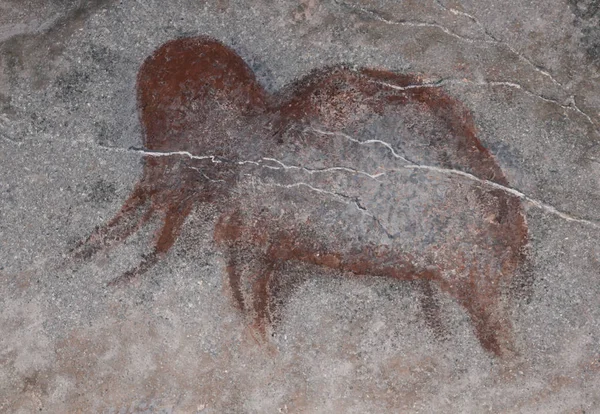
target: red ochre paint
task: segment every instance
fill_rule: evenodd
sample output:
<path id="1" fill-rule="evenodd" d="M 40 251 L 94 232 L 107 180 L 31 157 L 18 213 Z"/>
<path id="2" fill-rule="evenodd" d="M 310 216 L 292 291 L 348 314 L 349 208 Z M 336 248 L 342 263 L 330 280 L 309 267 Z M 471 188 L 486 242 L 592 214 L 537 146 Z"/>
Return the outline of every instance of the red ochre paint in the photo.
<path id="1" fill-rule="evenodd" d="M 442 232 L 425 251 L 403 251 L 393 244 L 354 241 L 345 245 L 334 231 L 313 219 L 300 222 L 279 219 L 255 202 L 247 202 L 237 195 L 243 161 L 265 157 L 276 158 L 317 148 L 331 160 L 344 160 L 344 154 L 337 154 L 330 135 L 307 132 L 307 127 L 316 125 L 323 129 L 341 131 L 356 128 L 366 116 L 402 113 L 407 104 L 414 105 L 444 125 L 445 136 L 427 140 L 424 151 L 429 165 L 466 172 L 478 178 L 506 186 L 508 182 L 492 156 L 476 137 L 473 120 L 465 107 L 438 88 L 423 84 L 418 76 L 373 69 L 353 69 L 342 65 L 315 71 L 274 95 L 267 93 L 257 81 L 251 69 L 233 50 L 210 38 L 197 37 L 173 40 L 163 45 L 142 64 L 137 81 L 138 106 L 144 135 L 144 151 L 157 153 L 182 152 L 214 158 L 193 159 L 183 154 L 167 156 L 145 155 L 143 176 L 117 215 L 94 232 L 77 250 L 77 256 L 88 256 L 97 251 L 123 241 L 157 215 L 163 221 L 153 240 L 152 250 L 137 267 L 114 280 L 111 285 L 124 283 L 144 273 L 166 255 L 177 239 L 186 218 L 198 203 L 211 203 L 221 213 L 214 230 L 214 242 L 225 253 L 229 286 L 236 307 L 249 316 L 256 331 L 264 336 L 275 320 L 275 307 L 283 302 L 295 282 L 286 280 L 281 268 L 288 263 L 299 262 L 347 275 L 383 277 L 412 281 L 422 288 L 423 311 L 429 325 L 441 336 L 445 334 L 433 285 L 453 298 L 469 313 L 477 337 L 484 349 L 498 356 L 506 356 L 514 351 L 511 325 L 502 291 L 524 262 L 527 228 L 519 198 L 504 191 L 459 177 L 448 185 L 467 195 L 463 205 L 455 202 L 438 210 L 429 210 L 435 219 L 436 211 L 469 209 L 475 218 L 464 223 L 468 236 L 460 247 L 453 238 Z M 422 266 L 421 257 L 438 257 Z M 267 207 L 276 200 L 263 199 Z M 311 203 L 323 203 L 316 195 Z"/>

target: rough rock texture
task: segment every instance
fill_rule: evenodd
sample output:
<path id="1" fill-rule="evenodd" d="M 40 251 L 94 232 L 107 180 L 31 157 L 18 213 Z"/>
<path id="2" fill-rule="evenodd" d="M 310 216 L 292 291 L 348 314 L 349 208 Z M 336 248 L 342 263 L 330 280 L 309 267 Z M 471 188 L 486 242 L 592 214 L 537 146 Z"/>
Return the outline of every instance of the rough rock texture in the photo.
<path id="1" fill-rule="evenodd" d="M 600 201 L 600 4 L 596 1 L 399 1 L 369 0 L 233 1 L 0 0 L 0 412 L 212 413 L 281 412 L 416 412 L 591 413 L 600 411 L 600 214 L 596 207 Z"/>

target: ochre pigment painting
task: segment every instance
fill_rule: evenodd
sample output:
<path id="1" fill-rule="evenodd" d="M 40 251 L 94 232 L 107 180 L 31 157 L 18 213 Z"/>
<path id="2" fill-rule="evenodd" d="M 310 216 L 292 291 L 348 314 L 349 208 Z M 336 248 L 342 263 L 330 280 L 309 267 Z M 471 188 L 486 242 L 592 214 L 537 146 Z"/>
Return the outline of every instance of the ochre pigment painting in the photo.
<path id="1" fill-rule="evenodd" d="M 360 278 L 377 277 L 411 281 L 423 291 L 423 317 L 440 338 L 446 335 L 437 295 L 449 295 L 469 314 L 475 335 L 484 349 L 499 358 L 516 352 L 509 313 L 511 304 L 510 285 L 526 261 L 527 227 L 520 199 L 504 189 L 508 181 L 491 154 L 477 138 L 475 125 L 468 109 L 439 88 L 427 83 L 419 76 L 378 69 L 339 65 L 314 71 L 274 94 L 259 85 L 252 70 L 232 49 L 206 36 L 173 40 L 163 45 L 141 65 L 137 82 L 137 96 L 143 135 L 144 172 L 142 177 L 116 216 L 99 228 L 75 249 L 76 256 L 85 258 L 98 251 L 121 243 L 148 223 L 161 222 L 153 240 L 152 250 L 137 267 L 111 281 L 115 288 L 141 276 L 166 255 L 177 240 L 188 215 L 203 202 L 218 211 L 212 239 L 227 261 L 224 271 L 233 303 L 244 314 L 255 333 L 265 338 L 275 326 L 285 301 L 299 281 L 287 276 L 286 266 L 296 263 L 314 267 L 313 273 Z"/>

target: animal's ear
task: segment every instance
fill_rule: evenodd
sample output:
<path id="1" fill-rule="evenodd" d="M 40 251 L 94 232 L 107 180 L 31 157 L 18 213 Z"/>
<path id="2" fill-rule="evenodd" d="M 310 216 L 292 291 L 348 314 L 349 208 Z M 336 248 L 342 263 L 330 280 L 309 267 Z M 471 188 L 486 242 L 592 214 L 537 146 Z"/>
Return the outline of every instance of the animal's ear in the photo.
<path id="1" fill-rule="evenodd" d="M 252 71 L 234 51 L 215 40 L 205 37 L 175 39 L 166 43 L 142 64 L 137 77 L 137 97 L 141 121 L 146 137 L 146 148 L 157 150 L 162 149 L 160 144 L 167 132 L 175 133 L 188 127 L 184 119 L 192 112 L 202 113 L 215 106 L 225 107 L 231 110 L 240 110 L 242 113 L 259 110 L 265 106 L 266 95 L 262 87 L 258 84 Z"/>

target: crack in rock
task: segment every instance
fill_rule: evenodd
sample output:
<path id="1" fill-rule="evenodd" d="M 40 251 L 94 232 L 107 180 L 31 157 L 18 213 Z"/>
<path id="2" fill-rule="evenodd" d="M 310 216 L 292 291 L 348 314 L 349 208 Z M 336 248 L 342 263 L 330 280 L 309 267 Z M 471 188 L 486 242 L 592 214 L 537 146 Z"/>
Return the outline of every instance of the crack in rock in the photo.
<path id="1" fill-rule="evenodd" d="M 390 25 L 418 27 L 424 27 L 435 28 L 443 32 L 448 35 L 469 43 L 483 42 L 486 43 L 498 43 L 494 40 L 476 39 L 460 35 L 457 33 L 438 23 L 432 22 L 428 22 L 417 20 L 405 20 L 407 19 L 391 20 L 386 18 L 379 12 L 375 10 L 352 4 L 347 3 L 339 0 L 334 0 L 334 3 L 351 10 L 357 11 L 370 16 L 374 19 Z"/>
<path id="2" fill-rule="evenodd" d="M 289 189 L 303 187 L 317 193 L 330 195 L 347 205 L 352 205 L 362 213 L 371 218 L 386 235 L 390 239 L 394 239 L 395 237 L 381 222 L 379 218 L 362 205 L 359 197 L 352 197 L 342 193 L 329 191 L 304 182 L 297 182 L 290 184 L 269 183 L 259 180 L 260 185 L 268 187 L 275 187 Z"/>
<path id="3" fill-rule="evenodd" d="M 520 59 L 521 59 L 527 63 L 536 71 L 547 77 L 555 84 L 564 89 L 562 83 L 557 80 L 545 69 L 517 51 L 506 42 L 499 39 L 486 29 L 476 17 L 468 13 L 446 6 L 439 0 L 433 0 L 437 5 L 443 9 L 455 15 L 466 17 L 478 26 L 489 39 L 494 43 L 505 46 L 510 51 Z"/>
<path id="4" fill-rule="evenodd" d="M 567 111 L 573 111 L 584 117 L 591 126 L 596 134 L 600 137 L 600 130 L 597 125 L 589 115 L 578 107 L 576 104 L 574 95 L 571 95 L 567 100 L 567 104 L 560 103 L 558 100 L 546 97 L 542 95 L 534 93 L 522 85 L 514 82 L 504 81 L 483 81 L 475 82 L 467 80 L 447 79 L 437 83 L 438 87 L 445 84 L 464 85 L 489 86 L 493 87 L 497 86 L 502 87 L 507 87 L 517 89 L 528 95 L 533 97 L 555 105 L 563 109 L 568 117 Z"/>
<path id="5" fill-rule="evenodd" d="M 502 185 L 489 180 L 481 179 L 469 173 L 458 170 L 442 168 L 424 165 L 408 165 L 403 168 L 410 169 L 418 169 L 436 172 L 443 174 L 451 174 L 461 176 L 484 185 L 509 193 L 536 207 L 570 222 L 574 222 L 589 225 L 595 228 L 600 228 L 600 224 L 595 222 L 577 217 L 559 210 L 553 206 L 533 198 L 514 188 Z"/>
<path id="6" fill-rule="evenodd" d="M 579 108 L 576 104 L 574 95 L 569 96 L 566 104 L 562 103 L 555 99 L 546 97 L 540 94 L 536 94 L 524 86 L 516 82 L 491 80 L 472 81 L 467 79 L 453 79 L 448 78 L 444 79 L 440 79 L 436 81 L 413 85 L 403 86 L 396 85 L 385 82 L 371 81 L 377 84 L 401 91 L 420 88 L 434 88 L 441 87 L 445 85 L 456 85 L 463 86 L 468 85 L 498 87 L 505 87 L 517 89 L 530 96 L 555 105 L 560 107 L 568 117 L 567 111 L 572 111 L 584 117 L 593 129 L 596 134 L 600 137 L 600 130 L 594 120 L 585 112 Z"/>
<path id="7" fill-rule="evenodd" d="M 339 136 L 344 138 L 352 142 L 362 145 L 380 144 L 388 149 L 394 158 L 400 159 L 407 163 L 412 164 L 416 164 L 412 161 L 411 161 L 405 156 L 398 154 L 390 144 L 381 140 L 371 139 L 363 141 L 359 140 L 341 132 L 325 131 L 317 128 L 311 127 L 309 130 L 325 135 Z"/>
<path id="8" fill-rule="evenodd" d="M 323 130 L 312 128 L 317 133 L 339 136 L 362 145 L 378 144 L 384 147 L 396 158 L 401 159 L 408 163 L 402 166 L 403 169 L 416 169 L 429 171 L 447 175 L 453 175 L 462 177 L 478 183 L 483 186 L 503 191 L 517 197 L 533 206 L 559 217 L 569 222 L 574 222 L 591 226 L 595 228 L 600 228 L 600 224 L 593 221 L 577 217 L 559 210 L 553 206 L 529 196 L 514 188 L 496 183 L 492 181 L 479 178 L 472 174 L 459 170 L 438 167 L 420 164 L 410 161 L 396 153 L 391 144 L 380 140 L 361 141 L 341 132 Z M 343 171 L 364 175 L 376 179 L 391 172 L 398 172 L 402 170 L 389 170 L 376 174 L 370 174 L 365 172 L 344 167 L 332 167 L 315 170 L 300 166 L 293 166 L 287 165 L 278 160 L 271 158 L 264 158 L 258 161 L 248 160 L 234 162 L 240 165 L 250 164 L 273 169 L 294 169 L 303 170 L 311 174 L 318 172 Z M 159 152 L 130 148 L 130 150 L 144 155 L 161 157 L 166 156 L 185 156 L 192 159 L 209 160 L 214 163 L 231 162 L 220 160 L 217 156 L 211 155 L 198 156 L 185 151 Z M 377 218 L 355 200 L 348 196 L 314 187 L 307 183 L 300 182 L 290 185 L 286 188 L 304 186 L 316 192 L 328 194 L 341 198 L 350 199 L 355 204 L 357 208 L 375 219 Z M 261 164 L 263 160 L 274 162 L 282 166 L 281 168 Z M 263 185 L 287 186 L 283 184 L 267 184 Z"/>
<path id="9" fill-rule="evenodd" d="M 375 180 L 389 173 L 399 172 L 403 169 L 415 169 L 426 170 L 442 174 L 459 176 L 489 187 L 506 192 L 517 197 L 533 206 L 567 221 L 588 225 L 594 228 L 600 228 L 600 223 L 593 220 L 584 219 L 560 210 L 553 206 L 530 196 L 514 188 L 483 179 L 463 171 L 419 164 L 400 155 L 394 150 L 391 144 L 381 140 L 369 140 L 361 141 L 342 132 L 336 131 L 327 131 L 315 128 L 309 128 L 314 132 L 342 137 L 360 145 L 380 145 L 384 147 L 396 158 L 405 162 L 401 169 L 393 169 L 375 174 L 340 166 L 329 167 L 320 169 L 312 169 L 301 166 L 288 165 L 272 158 L 263 158 L 257 161 L 251 160 L 233 161 L 225 160 L 213 155 L 195 155 L 187 151 L 176 151 L 170 152 L 150 151 L 134 147 L 126 148 L 98 146 L 105 150 L 123 153 L 135 153 L 148 156 L 162 157 L 171 156 L 184 156 L 191 159 L 204 160 L 209 160 L 213 163 L 235 163 L 239 165 L 250 164 L 274 170 L 295 169 L 304 171 L 310 174 L 319 173 L 325 173 L 333 171 L 344 171 L 350 173 L 360 174 Z M 282 168 L 264 164 L 265 161 L 278 163 Z M 327 193 L 327 191 L 315 187 L 315 191 Z M 357 205 L 358 209 L 365 211 L 364 207 Z M 338 198 L 343 196 L 337 193 Z M 219 181 L 211 179 L 207 178 L 212 181 Z"/>
<path id="10" fill-rule="evenodd" d="M 546 97 L 542 95 L 534 93 L 522 85 L 514 82 L 504 81 L 485 81 L 476 82 L 465 80 L 448 80 L 439 82 L 440 85 L 447 84 L 471 84 L 475 85 L 508 87 L 518 89 L 522 91 L 526 94 L 536 98 L 556 105 L 560 107 L 564 110 L 570 110 L 576 112 L 585 117 L 587 121 L 591 124 L 595 131 L 600 135 L 600 131 L 597 129 L 596 124 L 591 117 L 577 106 L 575 102 L 575 98 L 572 94 L 567 100 L 567 104 L 561 104 L 558 100 Z"/>
<path id="11" fill-rule="evenodd" d="M 285 170 L 301 170 L 307 172 L 308 174 L 323 173 L 337 171 L 342 171 L 351 173 L 359 175 L 363 175 L 375 180 L 378 181 L 377 178 L 387 174 L 384 172 L 373 174 L 368 173 L 364 171 L 358 170 L 352 168 L 341 166 L 337 166 L 315 169 L 311 169 L 306 167 L 293 165 L 287 165 L 280 161 L 273 158 L 268 158 L 266 157 L 261 160 L 270 161 L 276 163 L 281 166 Z M 268 168 L 277 169 L 282 169 L 280 168 L 264 165 L 264 167 Z"/>
<path id="12" fill-rule="evenodd" d="M 584 219 L 561 211 L 553 206 L 531 197 L 520 191 L 511 187 L 502 185 L 489 180 L 482 179 L 472 174 L 459 170 L 424 165 L 409 161 L 409 164 L 403 165 L 402 169 L 417 169 L 430 171 L 448 175 L 448 174 L 460 176 L 476 182 L 484 186 L 491 187 L 505 192 L 515 196 L 528 203 L 536 207 L 570 222 L 574 222 L 589 225 L 595 228 L 600 228 L 600 225 L 594 221 Z M 401 158 L 406 161 L 406 158 L 400 157 L 395 153 L 391 144 L 378 140 L 371 140 L 368 144 L 379 144 L 391 151 L 394 157 Z M 360 141 L 350 137 L 346 134 L 339 132 L 329 131 L 325 131 L 314 129 L 316 132 L 320 132 L 329 135 L 336 135 L 351 139 L 354 141 Z M 401 170 L 387 170 L 386 172 L 393 172 Z"/>
<path id="13" fill-rule="evenodd" d="M 334 0 L 335 3 L 349 9 L 357 11 L 370 16 L 374 19 L 390 25 L 401 25 L 417 27 L 429 27 L 438 29 L 448 35 L 468 43 L 488 43 L 503 46 L 520 59 L 525 62 L 535 70 L 552 81 L 556 85 L 563 87 L 562 83 L 557 80 L 545 69 L 517 51 L 504 41 L 499 39 L 488 31 L 473 15 L 451 8 L 446 7 L 440 1 L 434 1 L 443 9 L 455 15 L 460 15 L 468 18 L 476 24 L 483 32 L 488 39 L 479 39 L 461 35 L 436 22 L 426 22 L 415 20 L 406 20 L 402 19 L 396 20 L 391 20 L 385 17 L 378 11 L 351 4 L 338 0 Z"/>
<path id="14" fill-rule="evenodd" d="M 523 61 L 537 72 L 546 77 L 554 84 L 558 86 L 563 92 L 568 93 L 563 84 L 559 81 L 548 71 L 538 64 L 534 62 L 529 58 L 520 53 L 506 42 L 498 38 L 486 29 L 476 17 L 468 13 L 452 8 L 447 7 L 438 0 L 433 0 L 437 5 L 443 9 L 455 15 L 466 17 L 478 26 L 488 39 L 478 39 L 460 35 L 452 31 L 446 27 L 438 23 L 406 20 L 391 20 L 385 17 L 378 11 L 351 4 L 338 0 L 334 0 L 335 3 L 341 6 L 370 16 L 374 19 L 390 25 L 401 25 L 417 27 L 429 27 L 438 29 L 447 34 L 453 37 L 469 43 L 487 43 L 505 47 L 514 55 L 519 59 Z M 600 136 L 600 130 L 589 114 L 578 107 L 575 101 L 575 97 L 570 93 L 567 106 L 555 100 L 538 95 L 530 91 L 521 85 L 511 82 L 497 82 L 498 85 L 517 87 L 530 94 L 544 100 L 555 103 L 565 109 L 570 109 L 584 116 L 587 120 L 594 128 L 596 133 Z"/>

